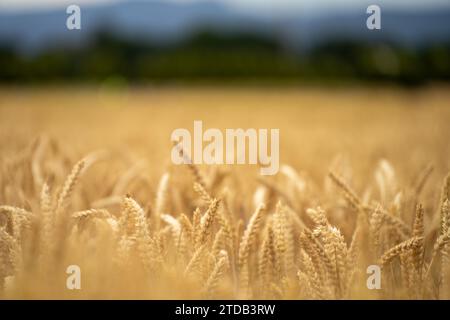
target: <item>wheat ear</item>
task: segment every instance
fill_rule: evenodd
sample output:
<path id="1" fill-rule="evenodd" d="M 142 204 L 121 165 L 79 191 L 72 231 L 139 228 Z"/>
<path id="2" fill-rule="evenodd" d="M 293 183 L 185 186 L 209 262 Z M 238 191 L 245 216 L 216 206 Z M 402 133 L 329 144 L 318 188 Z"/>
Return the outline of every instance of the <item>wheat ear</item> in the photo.
<path id="1" fill-rule="evenodd" d="M 205 285 L 204 291 L 206 292 L 207 296 L 208 297 L 209 297 L 213 296 L 214 292 L 215 291 L 219 281 L 227 267 L 229 263 L 228 258 L 227 252 L 223 250 L 219 253 L 217 261 L 215 264 L 214 268 L 208 278 Z"/>
<path id="2" fill-rule="evenodd" d="M 57 216 L 65 209 L 69 201 L 77 182 L 85 165 L 85 160 L 81 160 L 77 163 L 76 163 L 68 177 L 66 179 L 61 192 L 58 198 L 55 212 Z"/>
<path id="3" fill-rule="evenodd" d="M 390 262 L 396 257 L 405 252 L 415 248 L 420 245 L 423 240 L 423 237 L 414 237 L 412 238 L 407 240 L 397 245 L 385 252 L 382 256 L 380 260 L 380 265 L 385 266 Z"/>
<path id="4" fill-rule="evenodd" d="M 345 197 L 352 206 L 357 209 L 362 207 L 361 206 L 361 202 L 355 192 L 350 188 L 348 184 L 346 184 L 342 178 L 335 173 L 331 171 L 329 171 L 329 176 L 334 183 L 342 190 Z"/>

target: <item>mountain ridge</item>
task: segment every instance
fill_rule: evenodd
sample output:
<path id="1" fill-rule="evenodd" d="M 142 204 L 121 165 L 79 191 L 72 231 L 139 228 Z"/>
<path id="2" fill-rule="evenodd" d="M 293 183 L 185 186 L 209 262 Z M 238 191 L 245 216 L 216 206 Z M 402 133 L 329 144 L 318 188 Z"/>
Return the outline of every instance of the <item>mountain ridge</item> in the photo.
<path id="1" fill-rule="evenodd" d="M 323 42 L 341 38 L 351 38 L 359 41 L 392 40 L 402 45 L 419 46 L 450 40 L 450 10 L 430 10 L 419 12 L 382 11 L 382 31 L 370 31 L 365 27 L 366 13 L 354 11 L 317 14 L 311 15 L 301 12 L 292 12 L 282 15 L 275 14 L 272 16 L 255 12 L 244 11 L 216 2 L 171 3 L 160 1 L 130 1 L 116 3 L 91 5 L 82 9 L 82 30 L 68 31 L 65 26 L 67 15 L 65 10 L 57 9 L 20 12 L 0 12 L 0 44 L 11 45 L 24 53 L 34 53 L 54 46 L 73 47 L 86 45 L 95 34 L 105 30 L 126 38 L 136 38 L 141 41 L 150 41 L 158 43 L 176 42 L 185 39 L 198 30 L 203 29 L 219 32 L 242 32 L 269 35 L 277 38 L 293 48 L 313 47 Z"/>

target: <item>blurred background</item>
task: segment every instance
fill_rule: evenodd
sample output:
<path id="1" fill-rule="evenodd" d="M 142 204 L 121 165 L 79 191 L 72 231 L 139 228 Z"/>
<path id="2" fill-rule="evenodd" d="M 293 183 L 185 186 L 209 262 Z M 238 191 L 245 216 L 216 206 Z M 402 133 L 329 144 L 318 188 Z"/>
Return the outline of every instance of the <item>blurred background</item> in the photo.
<path id="1" fill-rule="evenodd" d="M 284 83 L 393 83 L 410 86 L 450 81 L 450 1 L 446 0 L 371 0 L 188 0 L 0 0 L 0 82 L 8 84 L 37 83 L 104 83 L 213 83 L 217 82 Z M 366 26 L 367 8 L 371 3 L 381 6 L 381 30 L 368 30 Z M 78 4 L 81 8 L 81 30 L 67 30 L 66 25 L 68 4 Z"/>

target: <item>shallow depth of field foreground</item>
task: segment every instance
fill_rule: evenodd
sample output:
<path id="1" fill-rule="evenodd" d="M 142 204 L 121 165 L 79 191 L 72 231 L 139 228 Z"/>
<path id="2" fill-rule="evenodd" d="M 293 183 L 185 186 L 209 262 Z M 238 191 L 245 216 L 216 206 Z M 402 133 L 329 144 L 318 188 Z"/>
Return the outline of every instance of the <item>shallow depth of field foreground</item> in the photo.
<path id="1" fill-rule="evenodd" d="M 274 89 L 149 88 L 113 90 L 106 88 L 0 89 L 0 298 L 89 298 L 188 299 L 205 298 L 330 299 L 450 299 L 450 217 L 449 208 L 450 186 L 450 91 L 446 88 L 426 88 L 409 91 L 398 89 Z M 193 120 L 202 120 L 205 128 L 280 128 L 280 172 L 274 176 L 260 176 L 258 166 L 216 166 L 172 165 L 170 158 L 171 147 L 170 134 L 176 127 L 192 130 Z M 368 265 L 381 266 L 381 290 L 369 290 L 366 285 Z M 78 265 L 81 270 L 81 290 L 69 290 L 66 286 L 68 265 Z"/>

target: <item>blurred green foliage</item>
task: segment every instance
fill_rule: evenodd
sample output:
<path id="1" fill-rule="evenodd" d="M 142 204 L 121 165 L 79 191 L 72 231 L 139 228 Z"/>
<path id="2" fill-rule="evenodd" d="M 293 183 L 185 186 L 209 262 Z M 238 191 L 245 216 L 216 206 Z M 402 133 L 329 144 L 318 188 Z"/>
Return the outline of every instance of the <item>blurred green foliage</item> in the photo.
<path id="1" fill-rule="evenodd" d="M 248 34 L 223 34 L 208 32 L 198 32 L 187 40 L 180 43 L 169 45 L 157 45 L 149 43 L 127 40 L 104 33 L 99 33 L 89 45 L 79 49 L 52 49 L 31 57 L 22 56 L 6 46 L 0 47 L 0 82 L 7 83 L 70 82 L 97 82 L 112 78 L 119 78 L 131 82 L 158 82 L 181 81 L 187 82 L 208 81 L 265 81 L 340 82 L 344 81 L 389 82 L 411 85 L 422 84 L 431 81 L 450 81 L 450 41 L 418 49 L 405 48 L 391 43 L 366 43 L 344 40 L 336 40 L 316 47 L 308 51 L 293 51 L 271 38 Z"/>

